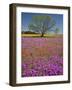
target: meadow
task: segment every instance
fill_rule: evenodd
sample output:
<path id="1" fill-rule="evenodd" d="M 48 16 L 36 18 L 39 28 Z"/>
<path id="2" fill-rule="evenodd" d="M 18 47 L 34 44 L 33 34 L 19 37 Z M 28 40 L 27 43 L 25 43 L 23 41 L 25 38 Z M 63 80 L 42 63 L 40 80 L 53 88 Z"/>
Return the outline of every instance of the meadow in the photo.
<path id="1" fill-rule="evenodd" d="M 31 37 L 25 37 L 23 34 L 21 40 L 22 49 L 21 54 L 22 52 L 22 77 L 26 77 L 39 76 L 50 76 L 63 75 L 63 39 L 62 35 L 60 36 L 56 36 L 42 37 L 43 38 L 39 37 L 33 37 L 35 38 Z"/>

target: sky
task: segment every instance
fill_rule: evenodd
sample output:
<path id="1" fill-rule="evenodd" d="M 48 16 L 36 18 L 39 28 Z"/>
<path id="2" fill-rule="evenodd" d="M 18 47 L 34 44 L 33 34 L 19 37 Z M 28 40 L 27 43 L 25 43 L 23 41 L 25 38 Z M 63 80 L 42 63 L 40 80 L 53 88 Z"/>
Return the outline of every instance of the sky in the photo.
<path id="1" fill-rule="evenodd" d="M 28 13 L 22 12 L 21 15 L 21 30 L 24 31 L 28 31 L 29 30 L 28 26 L 32 19 L 32 16 L 36 15 L 34 16 L 38 15 L 36 16 L 41 15 L 46 15 L 51 16 L 54 21 L 55 21 L 56 25 L 56 27 L 60 29 L 59 33 L 62 34 L 63 32 L 63 15 L 61 14 L 51 14 L 37 13 Z"/>

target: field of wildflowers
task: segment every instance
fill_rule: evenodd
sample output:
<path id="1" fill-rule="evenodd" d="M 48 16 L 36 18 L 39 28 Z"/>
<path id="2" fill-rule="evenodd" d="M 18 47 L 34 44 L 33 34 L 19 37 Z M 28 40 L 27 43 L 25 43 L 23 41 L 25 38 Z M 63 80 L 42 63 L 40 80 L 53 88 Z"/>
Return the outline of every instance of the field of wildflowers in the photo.
<path id="1" fill-rule="evenodd" d="M 63 75 L 63 39 L 62 37 L 58 37 L 44 38 L 39 38 L 35 37 L 35 38 L 30 37 L 28 38 L 29 37 L 24 37 L 22 36 L 21 44 L 22 46 L 22 65 L 21 63 L 22 67 L 22 77 L 26 77 L 39 76 L 50 76 L 59 75 Z"/>

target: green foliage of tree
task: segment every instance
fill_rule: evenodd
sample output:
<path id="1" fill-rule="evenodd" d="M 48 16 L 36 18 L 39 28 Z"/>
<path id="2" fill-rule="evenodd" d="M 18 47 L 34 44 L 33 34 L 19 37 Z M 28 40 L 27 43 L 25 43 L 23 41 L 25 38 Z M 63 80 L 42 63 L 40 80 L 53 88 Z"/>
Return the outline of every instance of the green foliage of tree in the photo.
<path id="1" fill-rule="evenodd" d="M 37 15 L 39 16 L 33 16 L 31 21 L 29 25 L 29 30 L 42 34 L 41 35 L 42 38 L 46 32 L 51 30 L 51 27 L 52 29 L 55 25 L 55 21 L 51 18 L 53 17 L 46 15 L 41 15 L 43 16 Z"/>

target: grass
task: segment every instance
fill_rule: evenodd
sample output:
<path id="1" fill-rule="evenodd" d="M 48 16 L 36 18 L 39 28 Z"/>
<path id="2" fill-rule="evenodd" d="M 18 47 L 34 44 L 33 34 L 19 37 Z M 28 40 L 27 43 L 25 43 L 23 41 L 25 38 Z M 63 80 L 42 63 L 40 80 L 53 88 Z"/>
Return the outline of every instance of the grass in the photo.
<path id="1" fill-rule="evenodd" d="M 22 37 L 41 37 L 41 34 L 21 34 Z M 58 35 L 54 34 L 44 34 L 43 38 L 44 37 L 50 37 L 48 38 L 58 37 L 62 37 L 64 35 L 60 34 L 59 35 L 57 34 Z"/>

